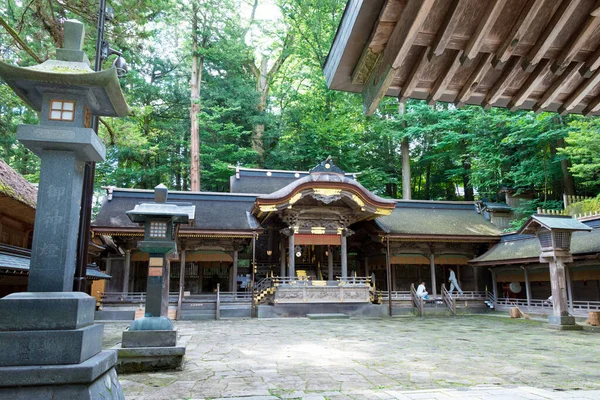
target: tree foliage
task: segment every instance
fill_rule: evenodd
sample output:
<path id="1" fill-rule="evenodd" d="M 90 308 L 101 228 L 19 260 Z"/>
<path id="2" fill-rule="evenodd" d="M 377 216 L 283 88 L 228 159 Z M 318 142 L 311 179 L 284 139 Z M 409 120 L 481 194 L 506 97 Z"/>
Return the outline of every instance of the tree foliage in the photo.
<path id="1" fill-rule="evenodd" d="M 360 95 L 327 90 L 322 70 L 346 2 L 341 0 L 228 0 L 226 6 L 214 0 L 165 0 L 145 1 L 115 0 L 116 19 L 108 23 L 106 35 L 112 46 L 123 51 L 132 69 L 122 80 L 122 86 L 133 113 L 125 119 L 106 119 L 99 132 L 107 148 L 107 161 L 97 166 L 96 185 L 149 188 L 163 182 L 173 189 L 190 190 L 190 95 L 191 59 L 194 54 L 202 59 L 197 116 L 201 158 L 202 190 L 227 191 L 232 165 L 301 170 L 307 170 L 330 155 L 347 172 L 361 172 L 360 183 L 381 196 L 400 198 L 402 191 L 400 142 L 409 139 L 412 174 L 413 199 L 456 200 L 484 198 L 495 201 L 502 200 L 498 190 L 502 186 L 539 193 L 532 206 L 552 207 L 566 193 L 595 196 L 600 188 L 600 124 L 597 119 L 544 113 L 518 112 L 469 106 L 458 109 L 442 102 L 432 107 L 420 101 L 409 101 L 400 115 L 396 99 L 385 99 L 374 116 L 364 117 Z M 0 56 L 5 61 L 24 67 L 54 56 L 54 48 L 62 42 L 62 21 L 66 18 L 78 18 L 87 25 L 86 50 L 90 57 L 94 52 L 97 5 L 79 0 L 18 2 L 7 0 L 7 7 L 0 10 L 0 16 L 13 31 L 0 27 Z M 37 116 L 20 101 L 4 83 L 0 87 L 0 157 L 30 179 L 36 181 L 39 161 L 14 139 L 17 125 L 21 123 L 36 123 Z M 198 29 L 198 46 L 192 46 L 191 11 L 195 4 L 202 19 Z M 260 7 L 268 5 L 279 11 L 279 16 L 261 15 Z M 267 72 L 274 71 L 261 86 L 263 63 Z M 13 36 L 14 32 L 27 44 L 29 51 Z"/>

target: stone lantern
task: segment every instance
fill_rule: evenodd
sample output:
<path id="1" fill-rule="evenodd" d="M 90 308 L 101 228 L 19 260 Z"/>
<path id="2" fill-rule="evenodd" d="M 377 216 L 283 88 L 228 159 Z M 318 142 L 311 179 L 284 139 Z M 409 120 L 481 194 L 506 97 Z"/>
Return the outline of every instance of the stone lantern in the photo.
<path id="1" fill-rule="evenodd" d="M 102 351 L 103 325 L 94 324 L 95 299 L 84 293 L 73 291 L 76 254 L 85 162 L 104 161 L 105 148 L 91 127 L 92 116 L 124 117 L 130 113 L 122 93 L 115 68 L 97 72 L 91 69 L 86 55 L 82 50 L 84 35 L 84 24 L 68 19 L 64 24 L 64 48 L 56 50 L 56 58 L 35 66 L 21 68 L 0 62 L 0 76 L 17 95 L 33 109 L 39 112 L 40 125 L 19 125 L 16 138 L 41 159 L 41 168 L 28 282 L 28 292 L 11 294 L 0 300 L 0 398 L 37 398 L 122 399 L 123 393 L 115 372 L 116 355 L 115 351 Z"/>
<path id="2" fill-rule="evenodd" d="M 132 222 L 144 224 L 144 240 L 138 243 L 138 249 L 149 254 L 149 268 L 148 273 L 145 317 L 167 317 L 168 301 L 163 295 L 163 285 L 169 283 L 164 281 L 165 256 L 177 251 L 176 236 L 179 225 L 187 223 L 194 218 L 195 206 L 188 204 L 173 204 L 167 203 L 168 189 L 162 184 L 155 187 L 155 202 L 138 204 L 134 209 L 126 212 Z"/>
<path id="3" fill-rule="evenodd" d="M 168 315 L 168 277 L 165 260 L 166 256 L 177 251 L 176 239 L 179 225 L 194 219 L 195 207 L 188 203 L 167 203 L 168 189 L 162 184 L 155 187 L 155 202 L 138 204 L 134 209 L 126 212 L 131 221 L 144 225 L 144 240 L 138 243 L 138 248 L 149 255 L 145 316 L 133 322 L 127 331 L 123 332 L 122 346 L 117 347 L 119 359 L 117 368 L 119 372 L 137 372 L 146 370 L 151 371 L 159 369 L 181 369 L 186 347 L 177 345 L 177 334 Z"/>
<path id="4" fill-rule="evenodd" d="M 543 215 L 535 214 L 524 224 L 519 233 L 536 234 L 541 248 L 540 263 L 548 263 L 549 265 L 553 305 L 553 315 L 549 317 L 550 326 L 559 329 L 568 329 L 576 326 L 574 317 L 568 315 L 567 289 L 565 267 L 565 263 L 572 262 L 572 256 L 570 252 L 571 237 L 573 232 L 580 231 L 589 231 L 593 229 L 569 216 L 549 215 Z"/>

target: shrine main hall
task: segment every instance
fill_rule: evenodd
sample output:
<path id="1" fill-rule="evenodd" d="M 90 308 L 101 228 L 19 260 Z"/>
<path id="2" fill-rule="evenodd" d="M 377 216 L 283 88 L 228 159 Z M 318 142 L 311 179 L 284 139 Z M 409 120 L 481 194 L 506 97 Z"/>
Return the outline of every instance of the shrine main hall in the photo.
<path id="1" fill-rule="evenodd" d="M 223 299 L 230 297 L 251 300 L 252 281 L 255 288 L 254 299 L 257 304 L 282 307 L 287 305 L 287 311 L 262 311 L 263 316 L 299 316 L 311 311 L 306 304 L 328 304 L 321 310 L 340 311 L 367 306 L 379 310 L 366 315 L 386 315 L 392 313 L 389 299 L 400 305 L 419 308 L 414 295 L 415 287 L 424 281 L 433 299 L 445 300 L 450 308 L 463 303 L 467 308 L 469 298 L 478 300 L 479 305 L 504 302 L 509 305 L 508 299 L 523 302 L 546 298 L 552 293 L 548 265 L 538 263 L 539 249 L 529 245 L 535 236 L 502 233 L 513 212 L 508 204 L 462 201 L 399 200 L 382 198 L 359 184 L 360 173 L 345 173 L 329 158 L 308 171 L 287 171 L 232 167 L 229 193 L 170 191 L 168 202 L 192 204 L 196 210 L 194 219 L 180 227 L 177 236 L 178 252 L 171 258 L 168 278 L 171 304 L 181 317 L 186 305 L 205 306 L 204 302 L 219 289 Z M 92 226 L 94 240 L 107 249 L 96 261 L 112 278 L 104 288 L 106 303 L 122 301 L 146 290 L 148 255 L 135 248 L 144 235 L 144 228 L 131 222 L 125 213 L 140 203 L 153 201 L 154 191 L 106 187 L 107 195 Z M 590 243 L 587 231 L 573 236 L 574 261 L 571 265 L 575 278 L 570 285 L 584 285 L 573 293 L 583 293 L 585 300 L 600 301 L 599 279 L 600 270 L 589 262 L 590 254 L 600 254 L 600 249 L 585 247 L 585 255 L 576 253 L 581 243 Z M 460 283 L 466 302 L 459 302 L 458 293 L 448 294 L 448 278 L 453 270 Z M 502 252 L 515 243 L 520 249 L 526 242 L 531 254 Z M 506 193 L 508 203 L 514 204 L 518 199 Z M 527 290 L 514 290 L 521 282 Z M 576 272 L 581 257 L 582 272 Z"/>

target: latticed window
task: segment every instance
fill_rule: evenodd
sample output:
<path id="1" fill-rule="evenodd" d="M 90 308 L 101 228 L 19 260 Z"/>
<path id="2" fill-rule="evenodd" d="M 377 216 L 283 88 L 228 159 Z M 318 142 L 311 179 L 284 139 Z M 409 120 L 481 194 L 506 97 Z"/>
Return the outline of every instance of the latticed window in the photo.
<path id="1" fill-rule="evenodd" d="M 167 234 L 167 223 L 165 222 L 151 222 L 150 224 L 149 235 L 150 238 L 166 238 Z"/>
<path id="2" fill-rule="evenodd" d="M 555 242 L 555 246 L 558 248 L 568 249 L 570 246 L 571 237 L 571 233 L 569 232 L 555 232 L 554 234 Z"/>
<path id="3" fill-rule="evenodd" d="M 541 232 L 538 234 L 540 243 L 542 248 L 552 248 L 553 246 L 552 240 L 552 236 L 550 231 L 544 231 L 546 232 Z"/>
<path id="4" fill-rule="evenodd" d="M 51 100 L 50 105 L 49 119 L 57 121 L 73 121 L 74 119 L 75 102 L 71 101 L 65 101 Z"/>

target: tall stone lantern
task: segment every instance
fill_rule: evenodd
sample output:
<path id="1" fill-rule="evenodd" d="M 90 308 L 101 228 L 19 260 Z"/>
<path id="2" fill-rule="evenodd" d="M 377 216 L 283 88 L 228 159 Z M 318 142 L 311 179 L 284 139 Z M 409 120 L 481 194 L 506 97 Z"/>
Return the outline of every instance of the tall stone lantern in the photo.
<path id="1" fill-rule="evenodd" d="M 168 315 L 168 288 L 167 267 L 165 261 L 166 256 L 177 251 L 176 237 L 179 226 L 193 220 L 195 215 L 195 206 L 189 203 L 167 203 L 168 189 L 162 184 L 155 188 L 155 202 L 137 204 L 134 209 L 126 212 L 131 221 L 144 225 L 144 240 L 138 242 L 138 249 L 149 254 L 149 262 L 147 282 L 145 316 L 134 321 L 130 327 L 124 332 L 121 347 L 117 346 L 119 357 L 117 368 L 119 372 L 129 372 L 152 371 L 160 369 L 181 369 L 185 352 L 185 345 L 177 343 L 177 334 Z"/>
<path id="2" fill-rule="evenodd" d="M 543 215 L 535 214 L 524 224 L 519 233 L 535 234 L 539 241 L 541 249 L 540 262 L 549 264 L 553 309 L 553 314 L 549 318 L 549 326 L 559 329 L 568 329 L 576 326 L 574 316 L 569 316 L 565 264 L 574 261 L 570 252 L 571 237 L 573 232 L 580 231 L 589 231 L 593 229 L 569 216 L 549 215 Z"/>
<path id="3" fill-rule="evenodd" d="M 8 295 L 0 301 L 0 398 L 31 399 L 43 398 L 78 399 L 122 399 L 123 394 L 115 372 L 116 355 L 115 351 L 101 351 L 103 326 L 94 324 L 95 299 L 82 292 L 72 292 L 73 284 L 85 161 L 101 162 L 105 157 L 105 148 L 91 127 L 92 116 L 124 117 L 130 112 L 121 90 L 115 68 L 97 72 L 92 71 L 87 57 L 83 51 L 84 27 L 79 21 L 67 20 L 64 24 L 64 48 L 56 50 L 56 59 L 31 67 L 20 68 L 0 62 L 0 76 L 22 100 L 39 113 L 40 125 L 19 125 L 16 138 L 41 159 L 41 169 L 27 292 Z"/>

